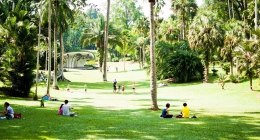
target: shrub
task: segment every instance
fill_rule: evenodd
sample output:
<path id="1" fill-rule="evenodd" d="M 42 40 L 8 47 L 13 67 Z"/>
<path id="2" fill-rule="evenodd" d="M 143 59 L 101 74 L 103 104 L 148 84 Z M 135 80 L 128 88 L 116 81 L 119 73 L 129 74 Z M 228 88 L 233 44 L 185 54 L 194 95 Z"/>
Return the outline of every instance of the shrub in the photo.
<path id="1" fill-rule="evenodd" d="M 223 63 L 222 68 L 226 73 L 227 75 L 230 71 L 230 64 L 228 63 L 225 64 L 224 65 Z"/>
<path id="2" fill-rule="evenodd" d="M 232 83 L 239 83 L 239 76 L 237 75 L 230 75 L 229 78 Z"/>
<path id="3" fill-rule="evenodd" d="M 112 62 L 119 62 L 119 58 L 118 57 L 114 57 L 113 59 L 112 57 Z"/>
<path id="4" fill-rule="evenodd" d="M 164 79 L 173 78 L 175 83 L 176 82 L 188 82 L 194 80 L 198 80 L 203 78 L 203 66 L 201 62 L 201 60 L 197 54 L 197 53 L 191 50 L 190 49 L 187 41 L 183 41 L 175 43 L 174 45 L 161 41 L 156 44 L 156 52 L 157 56 L 156 57 L 157 77 L 159 80 Z M 148 65 L 149 63 L 149 58 L 148 60 Z"/>
<path id="5" fill-rule="evenodd" d="M 88 65 L 92 65 L 93 66 L 97 64 L 95 61 L 96 60 L 89 60 L 89 62 L 88 60 L 86 64 Z"/>
<path id="6" fill-rule="evenodd" d="M 223 74 L 219 74 L 218 76 L 219 80 L 218 78 L 219 82 L 220 86 L 221 84 L 221 86 L 223 90 L 227 79 L 227 75 Z"/>

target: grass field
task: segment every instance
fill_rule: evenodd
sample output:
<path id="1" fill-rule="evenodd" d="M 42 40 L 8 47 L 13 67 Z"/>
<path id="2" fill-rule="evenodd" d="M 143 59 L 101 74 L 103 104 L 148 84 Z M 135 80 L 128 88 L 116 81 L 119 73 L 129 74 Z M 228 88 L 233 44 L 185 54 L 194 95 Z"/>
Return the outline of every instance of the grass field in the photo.
<path id="1" fill-rule="evenodd" d="M 217 83 L 203 84 L 199 82 L 180 84 L 171 84 L 165 87 L 158 88 L 158 104 L 161 109 L 164 108 L 166 103 L 171 103 L 170 114 L 178 115 L 182 107 L 182 102 L 187 102 L 188 106 L 191 110 L 191 115 L 195 115 L 199 118 L 193 119 L 159 119 L 162 110 L 154 111 L 149 110 L 151 103 L 151 99 L 149 85 L 149 79 L 146 75 L 146 71 L 138 70 L 138 65 L 130 67 L 136 71 L 130 71 L 118 72 L 110 71 L 108 74 L 108 82 L 102 82 L 102 74 L 96 70 L 78 70 L 72 69 L 65 73 L 66 78 L 70 79 L 73 82 L 59 82 L 60 91 L 51 90 L 51 96 L 58 98 L 60 101 L 45 101 L 45 108 L 40 108 L 40 102 L 29 99 L 16 98 L 0 96 L 0 103 L 9 102 L 14 109 L 16 113 L 22 113 L 22 119 L 6 120 L 0 120 L 0 139 L 155 139 L 159 139 L 212 140 L 220 140 L 239 139 L 243 140 L 252 139 L 260 139 L 260 96 L 258 84 L 258 80 L 253 81 L 255 91 L 249 91 L 249 83 L 245 82 L 237 84 L 227 83 L 225 90 L 221 90 L 221 86 Z M 68 99 L 70 104 L 74 107 L 74 111 L 80 115 L 77 117 L 68 117 L 57 115 L 58 108 L 65 99 Z M 112 93 L 112 81 L 115 79 L 126 86 L 126 94 Z M 44 95 L 46 83 L 41 83 L 39 87 L 39 95 Z M 136 81 L 136 94 L 132 93 L 131 86 L 133 81 Z M 88 86 L 88 92 L 84 93 L 83 87 L 86 82 Z M 71 84 L 71 92 L 66 91 L 67 84 Z"/>

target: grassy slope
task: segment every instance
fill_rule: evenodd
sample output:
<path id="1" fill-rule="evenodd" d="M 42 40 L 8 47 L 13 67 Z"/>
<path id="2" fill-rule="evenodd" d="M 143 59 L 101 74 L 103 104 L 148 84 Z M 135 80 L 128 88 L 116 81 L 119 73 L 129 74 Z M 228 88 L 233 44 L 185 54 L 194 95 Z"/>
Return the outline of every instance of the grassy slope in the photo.
<path id="1" fill-rule="evenodd" d="M 66 92 L 65 89 L 68 83 L 59 83 L 61 91 L 51 91 L 51 96 L 57 97 L 60 100 L 56 102 L 50 101 L 45 102 L 45 108 L 40 108 L 40 102 L 27 99 L 13 98 L 0 96 L 0 102 L 4 103 L 6 101 L 10 102 L 17 113 L 22 113 L 22 120 L 0 120 L 0 138 L 4 139 L 101 139 L 199 139 L 260 139 L 260 113 L 259 108 L 260 100 L 259 92 L 255 91 L 249 91 L 249 82 L 234 84 L 228 83 L 225 90 L 221 90 L 221 86 L 216 83 L 210 84 L 195 83 L 181 84 L 172 84 L 166 87 L 158 88 L 158 103 L 160 108 L 163 108 L 167 102 L 171 103 L 170 113 L 177 115 L 182 107 L 182 102 L 187 102 L 191 110 L 191 114 L 194 114 L 199 118 L 195 119 L 159 119 L 158 117 L 161 111 L 149 111 L 150 103 L 149 83 L 144 71 L 125 72 L 121 72 L 119 76 L 113 72 L 109 73 L 109 82 L 105 83 L 99 82 L 100 83 L 91 82 L 97 80 L 96 76 L 103 77 L 96 71 L 71 71 L 66 73 L 66 77 L 72 77 L 75 81 L 70 83 L 72 92 Z M 75 118 L 57 115 L 57 110 L 64 99 L 69 99 L 79 116 Z M 112 93 L 112 82 L 115 76 L 120 83 L 126 84 L 126 91 L 125 95 Z M 132 95 L 131 86 L 132 81 L 137 81 L 137 93 Z M 87 94 L 82 91 L 84 83 L 87 83 L 89 89 Z M 43 95 L 45 88 L 44 82 L 40 87 L 40 95 Z M 255 89 L 259 89 L 257 85 L 258 81 L 254 81 Z M 83 76 L 89 77 L 86 80 Z"/>

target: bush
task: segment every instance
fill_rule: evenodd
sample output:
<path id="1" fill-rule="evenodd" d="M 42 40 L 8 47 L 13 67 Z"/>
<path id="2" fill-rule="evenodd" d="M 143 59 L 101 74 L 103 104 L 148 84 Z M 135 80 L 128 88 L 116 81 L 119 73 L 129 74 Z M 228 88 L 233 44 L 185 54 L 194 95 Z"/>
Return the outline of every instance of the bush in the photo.
<path id="1" fill-rule="evenodd" d="M 203 66 L 201 62 L 201 60 L 197 54 L 197 53 L 191 50 L 190 49 L 187 41 L 183 41 L 175 43 L 174 45 L 162 41 L 156 44 L 156 51 L 157 55 L 156 60 L 157 73 L 157 77 L 159 80 L 164 79 L 173 78 L 175 83 L 176 82 L 188 82 L 194 80 L 199 80 L 203 78 Z"/>
<path id="2" fill-rule="evenodd" d="M 230 71 L 230 64 L 228 63 L 226 63 L 222 65 L 222 69 L 226 72 L 227 75 Z"/>
<path id="3" fill-rule="evenodd" d="M 93 66 L 97 64 L 95 61 L 96 60 L 89 60 L 89 62 L 88 60 L 86 64 L 88 65 L 92 65 Z"/>
<path id="4" fill-rule="evenodd" d="M 239 83 L 239 76 L 237 75 L 230 75 L 229 78 L 232 83 Z"/>
<path id="5" fill-rule="evenodd" d="M 114 57 L 113 59 L 112 57 L 112 62 L 119 62 L 119 58 L 118 57 Z"/>

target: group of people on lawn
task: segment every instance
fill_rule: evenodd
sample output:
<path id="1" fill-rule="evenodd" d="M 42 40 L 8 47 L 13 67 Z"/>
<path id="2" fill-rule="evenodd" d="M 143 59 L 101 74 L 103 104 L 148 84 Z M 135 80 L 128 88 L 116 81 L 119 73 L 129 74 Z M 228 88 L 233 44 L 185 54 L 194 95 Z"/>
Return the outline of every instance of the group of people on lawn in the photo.
<path id="1" fill-rule="evenodd" d="M 119 93 L 120 91 L 121 90 L 122 90 L 122 94 L 123 94 L 125 90 L 125 86 L 123 84 L 122 86 L 118 83 L 116 79 L 115 79 L 113 83 L 113 92 L 116 93 L 116 92 Z M 133 93 L 135 93 L 136 85 L 135 87 L 135 83 L 134 81 L 132 87 Z M 118 85 L 118 89 L 117 87 Z"/>
<path id="2" fill-rule="evenodd" d="M 175 118 L 189 118 L 190 116 L 190 112 L 189 114 L 190 109 L 187 107 L 187 103 L 183 103 L 183 108 L 181 110 L 180 115 L 175 116 Z M 162 110 L 162 115 L 161 113 L 160 118 L 173 118 L 173 115 L 169 113 L 170 104 L 168 103 L 167 102 L 166 106 L 167 107 Z"/>
<path id="3" fill-rule="evenodd" d="M 70 112 L 71 109 L 73 109 L 73 107 L 67 103 L 70 101 L 66 100 L 65 100 L 63 105 L 62 103 L 58 111 L 59 116 L 60 115 L 69 116 L 76 116 L 78 115 L 74 112 Z M 5 102 L 4 104 L 5 110 L 3 111 L 3 115 L 5 115 L 7 119 L 13 119 L 14 117 L 14 111 L 8 102 Z M 183 103 L 183 107 L 180 113 L 181 114 L 175 117 L 178 118 L 188 118 L 190 117 L 189 110 L 191 110 L 187 107 L 187 103 Z M 160 118 L 173 118 L 173 115 L 169 113 L 170 104 L 168 103 L 167 103 L 165 108 L 162 110 L 162 115 L 161 113 Z"/>
<path id="4" fill-rule="evenodd" d="M 71 108 L 72 109 L 74 108 L 72 106 L 68 104 L 68 100 L 65 100 L 64 103 L 66 104 L 61 104 L 60 109 L 59 107 L 58 114 L 60 115 L 71 116 L 74 117 L 72 116 L 76 116 L 78 115 L 74 112 L 70 112 Z"/>

